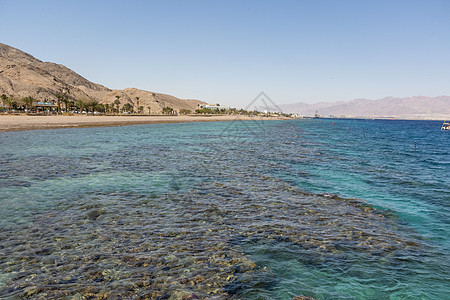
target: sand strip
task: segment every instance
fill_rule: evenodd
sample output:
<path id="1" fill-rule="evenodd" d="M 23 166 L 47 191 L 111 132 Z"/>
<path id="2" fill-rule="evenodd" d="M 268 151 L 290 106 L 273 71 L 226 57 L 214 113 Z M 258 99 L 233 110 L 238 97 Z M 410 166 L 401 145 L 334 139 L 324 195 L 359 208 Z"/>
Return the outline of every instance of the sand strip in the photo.
<path id="1" fill-rule="evenodd" d="M 206 116 L 119 116 L 88 116 L 84 115 L 68 116 L 38 116 L 16 115 L 0 115 L 0 131 L 15 131 L 28 130 L 47 129 L 70 128 L 99 127 L 106 127 L 130 125 L 161 123 L 199 122 L 220 121 L 231 121 L 238 120 L 242 121 L 261 120 L 273 120 L 279 118 L 274 118 L 230 115 Z"/>

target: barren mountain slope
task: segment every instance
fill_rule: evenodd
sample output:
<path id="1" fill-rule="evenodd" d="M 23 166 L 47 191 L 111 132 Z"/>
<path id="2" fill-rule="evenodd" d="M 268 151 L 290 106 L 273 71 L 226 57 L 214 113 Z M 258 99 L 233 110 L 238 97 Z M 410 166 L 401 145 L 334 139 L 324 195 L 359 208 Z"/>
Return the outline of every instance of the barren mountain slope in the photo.
<path id="1" fill-rule="evenodd" d="M 0 43 L 0 93 L 19 98 L 28 96 L 32 96 L 38 99 L 54 99 L 56 94 L 66 94 L 70 99 L 75 99 L 92 97 L 91 93 L 101 92 L 105 93 L 111 91 L 107 88 L 98 84 L 94 84 L 66 67 L 62 65 L 47 62 L 43 62 L 24 52 L 9 46 Z"/>
<path id="2" fill-rule="evenodd" d="M 132 104 L 137 111 L 138 106 L 144 106 L 144 112 L 149 112 L 149 107 L 151 112 L 156 113 L 160 112 L 164 106 L 169 106 L 177 110 L 184 109 L 195 110 L 197 104 L 205 102 L 197 100 L 183 100 L 169 95 L 156 93 L 132 88 L 121 90 L 112 90 L 101 85 L 90 81 L 68 68 L 62 65 L 49 62 L 44 62 L 22 51 L 4 44 L 0 43 L 0 94 L 5 94 L 12 97 L 19 98 L 31 96 L 39 100 L 55 100 L 57 94 L 65 95 L 71 100 L 91 98 L 105 104 L 111 104 L 117 99 L 116 96 L 120 96 L 121 106 L 126 103 Z M 139 105 L 138 101 L 136 97 L 139 97 Z"/>

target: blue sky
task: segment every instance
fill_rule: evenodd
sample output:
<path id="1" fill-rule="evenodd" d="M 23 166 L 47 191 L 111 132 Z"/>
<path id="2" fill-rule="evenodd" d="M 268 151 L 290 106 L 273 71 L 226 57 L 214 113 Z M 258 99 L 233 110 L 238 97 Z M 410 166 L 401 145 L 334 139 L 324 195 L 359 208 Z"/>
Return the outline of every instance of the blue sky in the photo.
<path id="1" fill-rule="evenodd" d="M 0 0 L 0 42 L 20 49 L 42 60 L 63 64 L 90 80 L 114 89 L 133 87 L 156 92 L 168 93 L 181 98 L 192 98 L 244 107 L 263 91 L 279 104 L 299 102 L 312 103 L 323 101 L 328 102 L 358 98 L 378 99 L 386 96 L 403 97 L 421 95 L 427 96 L 450 95 L 450 0 L 403 0 L 269 1 L 221 1 L 217 0 L 203 1 L 132 1 L 38 1 Z"/>

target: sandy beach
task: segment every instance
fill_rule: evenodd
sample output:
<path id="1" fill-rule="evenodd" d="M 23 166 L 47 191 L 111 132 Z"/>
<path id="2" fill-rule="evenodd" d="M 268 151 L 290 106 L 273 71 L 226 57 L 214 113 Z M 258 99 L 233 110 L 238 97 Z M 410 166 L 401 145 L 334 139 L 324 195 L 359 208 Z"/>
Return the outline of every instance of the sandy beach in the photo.
<path id="1" fill-rule="evenodd" d="M 46 129 L 69 128 L 98 127 L 105 127 L 131 125 L 162 123 L 198 122 L 223 121 L 232 121 L 237 120 L 244 121 L 277 119 L 275 118 L 230 115 L 204 116 L 141 116 L 137 115 L 131 116 L 88 116 L 84 115 L 68 116 L 38 116 L 16 115 L 0 115 L 0 131 L 12 131 L 31 130 Z"/>

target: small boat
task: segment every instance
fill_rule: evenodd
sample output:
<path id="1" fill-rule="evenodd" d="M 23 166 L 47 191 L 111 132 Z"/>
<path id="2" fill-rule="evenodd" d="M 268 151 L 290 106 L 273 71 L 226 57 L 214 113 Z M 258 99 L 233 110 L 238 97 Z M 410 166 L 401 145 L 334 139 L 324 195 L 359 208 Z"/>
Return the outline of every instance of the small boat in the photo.
<path id="1" fill-rule="evenodd" d="M 450 130 L 450 121 L 444 121 L 443 126 L 442 124 L 441 130 Z"/>

